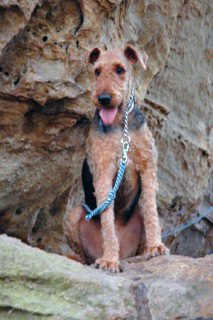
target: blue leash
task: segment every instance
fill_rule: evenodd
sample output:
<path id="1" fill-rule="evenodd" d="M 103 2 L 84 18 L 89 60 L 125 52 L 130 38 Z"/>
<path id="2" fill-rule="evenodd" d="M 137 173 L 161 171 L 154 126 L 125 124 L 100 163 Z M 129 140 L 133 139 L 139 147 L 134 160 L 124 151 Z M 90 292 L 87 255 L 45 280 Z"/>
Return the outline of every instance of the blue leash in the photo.
<path id="1" fill-rule="evenodd" d="M 192 226 L 199 222 L 204 218 L 206 218 L 209 214 L 213 212 L 213 206 L 212 206 L 206 210 L 199 213 L 199 216 L 188 221 L 179 225 L 179 226 L 173 229 L 165 231 L 162 234 L 162 238 L 163 240 L 169 238 L 167 237 L 172 236 L 176 235 L 181 232 L 187 228 Z"/>
<path id="2" fill-rule="evenodd" d="M 85 204 L 82 205 L 85 210 L 86 210 L 88 214 L 86 215 L 85 220 L 88 221 L 95 216 L 98 215 L 107 209 L 114 201 L 116 197 L 116 194 L 118 190 L 120 185 L 123 178 L 126 167 L 126 163 L 125 163 L 121 160 L 116 180 L 113 188 L 108 194 L 106 200 L 99 205 L 96 209 L 92 210 Z"/>

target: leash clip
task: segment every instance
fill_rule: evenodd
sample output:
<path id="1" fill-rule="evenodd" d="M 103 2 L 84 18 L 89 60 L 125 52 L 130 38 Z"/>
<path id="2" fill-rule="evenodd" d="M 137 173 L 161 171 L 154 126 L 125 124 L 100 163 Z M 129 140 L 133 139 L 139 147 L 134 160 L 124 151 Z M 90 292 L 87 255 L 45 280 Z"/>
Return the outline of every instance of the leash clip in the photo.
<path id="1" fill-rule="evenodd" d="M 129 148 L 129 143 L 130 145 L 131 140 L 130 136 L 127 136 L 126 138 L 125 136 L 125 140 L 122 138 L 121 142 L 123 146 L 123 150 L 124 152 L 128 152 Z M 127 141 L 126 139 L 127 138 Z"/>
<path id="2" fill-rule="evenodd" d="M 125 164 L 126 164 L 128 159 L 127 154 L 123 154 L 122 159 L 122 163 Z"/>

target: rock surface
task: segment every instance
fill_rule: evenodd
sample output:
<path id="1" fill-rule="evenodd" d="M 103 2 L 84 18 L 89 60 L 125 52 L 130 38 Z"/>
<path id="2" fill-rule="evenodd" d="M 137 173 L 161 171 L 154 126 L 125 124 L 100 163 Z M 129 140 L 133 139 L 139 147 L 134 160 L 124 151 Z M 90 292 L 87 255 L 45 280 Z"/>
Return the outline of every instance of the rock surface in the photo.
<path id="1" fill-rule="evenodd" d="M 90 94 L 93 84 L 93 75 L 86 69 L 86 52 L 94 46 L 109 47 L 121 47 L 128 42 L 139 48 L 145 48 L 149 56 L 148 70 L 144 73 L 136 67 L 135 74 L 136 88 L 151 129 L 154 134 L 159 153 L 159 182 L 158 205 L 163 228 L 169 228 L 189 218 L 192 213 L 211 204 L 213 191 L 213 153 L 212 108 L 210 100 L 212 74 L 210 60 L 212 56 L 211 40 L 212 18 L 212 2 L 205 0 L 174 0 L 165 1 L 147 0 L 121 1 L 98 0 L 32 1 L 0 0 L 0 232 L 15 236 L 30 244 L 58 253 L 72 253 L 63 236 L 62 223 L 66 211 L 82 202 L 83 197 L 80 177 L 82 164 L 85 153 L 85 141 L 94 109 L 90 102 Z M 189 233 L 168 240 L 168 244 L 174 252 L 199 256 L 212 251 L 212 220 L 206 220 Z M 196 246 L 187 251 L 190 244 L 196 242 Z"/>
<path id="2" fill-rule="evenodd" d="M 0 318 L 5 320 L 10 319 L 56 319 L 91 320 L 98 319 L 109 320 L 113 319 L 138 320 L 207 319 L 212 319 L 213 315 L 212 301 L 213 287 L 213 275 L 211 265 L 213 261 L 213 256 L 196 259 L 181 256 L 159 257 L 144 263 L 139 256 L 123 262 L 124 272 L 116 276 L 107 274 L 91 267 L 85 266 L 55 254 L 51 254 L 36 248 L 28 246 L 15 239 L 2 235 L 0 239 Z"/>

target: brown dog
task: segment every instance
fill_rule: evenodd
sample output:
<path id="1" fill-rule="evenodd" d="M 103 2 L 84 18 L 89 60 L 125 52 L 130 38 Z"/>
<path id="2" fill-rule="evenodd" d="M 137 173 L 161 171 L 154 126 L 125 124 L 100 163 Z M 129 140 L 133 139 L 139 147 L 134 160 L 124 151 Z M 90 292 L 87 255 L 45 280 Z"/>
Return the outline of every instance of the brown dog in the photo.
<path id="1" fill-rule="evenodd" d="M 120 259 L 126 258 L 140 254 L 147 258 L 168 253 L 168 250 L 161 241 L 161 232 L 156 205 L 156 193 L 158 185 L 157 178 L 157 153 L 152 135 L 149 130 L 142 114 L 135 105 L 129 116 L 129 126 L 131 141 L 127 166 L 124 178 L 118 192 L 114 203 L 98 217 L 93 218 L 90 222 L 85 221 L 86 211 L 81 207 L 75 208 L 69 215 L 66 221 L 66 231 L 72 247 L 81 255 L 83 261 L 89 263 L 96 262 L 96 266 L 102 269 L 116 272 L 120 270 Z M 92 101 L 97 108 L 95 116 L 91 126 L 87 143 L 87 155 L 83 166 L 82 175 L 86 203 L 92 209 L 105 200 L 113 185 L 118 169 L 121 156 L 121 142 L 124 124 L 124 112 L 129 100 L 133 85 L 132 73 L 134 64 L 138 62 L 145 70 L 148 56 L 144 53 L 140 54 L 133 46 L 127 45 L 124 49 L 103 51 L 96 47 L 89 53 L 89 63 L 93 64 L 96 77 L 96 85 L 92 95 Z M 98 125 L 102 120 L 102 128 Z"/>

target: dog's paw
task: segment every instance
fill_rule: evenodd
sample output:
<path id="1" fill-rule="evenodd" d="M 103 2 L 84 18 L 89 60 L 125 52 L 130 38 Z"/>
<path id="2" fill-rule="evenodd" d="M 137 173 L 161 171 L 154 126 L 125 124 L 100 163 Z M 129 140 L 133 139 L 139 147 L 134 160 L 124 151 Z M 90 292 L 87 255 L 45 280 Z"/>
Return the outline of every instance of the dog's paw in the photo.
<path id="1" fill-rule="evenodd" d="M 141 255 L 144 259 L 148 260 L 154 257 L 161 255 L 169 255 L 170 253 L 169 249 L 162 243 L 161 244 L 156 246 L 145 248 L 145 249 L 141 254 Z"/>
<path id="2" fill-rule="evenodd" d="M 109 271 L 111 273 L 117 273 L 122 271 L 121 268 L 119 260 L 115 258 L 113 259 L 106 258 L 104 257 L 100 257 L 102 258 L 98 258 L 95 262 L 95 267 L 104 271 Z"/>

